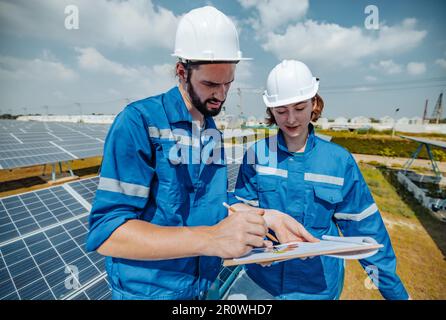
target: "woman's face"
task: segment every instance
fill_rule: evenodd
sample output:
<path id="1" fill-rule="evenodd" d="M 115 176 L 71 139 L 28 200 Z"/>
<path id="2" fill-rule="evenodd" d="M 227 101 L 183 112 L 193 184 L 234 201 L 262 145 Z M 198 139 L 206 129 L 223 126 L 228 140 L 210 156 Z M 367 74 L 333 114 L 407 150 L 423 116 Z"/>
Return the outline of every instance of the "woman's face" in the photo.
<path id="1" fill-rule="evenodd" d="M 291 138 L 297 137 L 303 134 L 307 134 L 307 129 L 310 122 L 313 109 L 312 99 L 311 99 L 297 103 L 295 103 L 280 107 L 271 108 L 271 111 L 275 119 L 277 124 L 284 134 Z"/>

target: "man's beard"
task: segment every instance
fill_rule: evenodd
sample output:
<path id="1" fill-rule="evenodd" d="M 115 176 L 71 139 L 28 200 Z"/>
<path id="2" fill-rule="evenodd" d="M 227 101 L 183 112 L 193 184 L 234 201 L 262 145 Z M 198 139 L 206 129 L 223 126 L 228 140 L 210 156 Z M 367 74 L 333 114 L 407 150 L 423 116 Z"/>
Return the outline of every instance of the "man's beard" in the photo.
<path id="1" fill-rule="evenodd" d="M 187 87 L 187 91 L 194 107 L 205 117 L 209 117 L 209 116 L 213 117 L 218 115 L 221 111 L 222 108 L 225 101 L 225 100 L 221 101 L 217 99 L 214 98 L 205 100 L 206 101 L 202 102 L 196 93 L 191 82 L 189 80 Z M 206 106 L 208 102 L 219 102 L 221 103 L 219 108 L 214 110 L 209 110 Z"/>

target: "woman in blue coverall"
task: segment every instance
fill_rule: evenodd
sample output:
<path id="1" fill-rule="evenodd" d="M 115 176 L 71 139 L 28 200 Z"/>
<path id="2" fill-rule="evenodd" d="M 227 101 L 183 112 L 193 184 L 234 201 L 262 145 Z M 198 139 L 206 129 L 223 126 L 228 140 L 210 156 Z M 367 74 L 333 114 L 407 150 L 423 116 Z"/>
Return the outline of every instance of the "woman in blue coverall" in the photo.
<path id="1" fill-rule="evenodd" d="M 340 146 L 315 136 L 312 121 L 317 121 L 325 104 L 318 94 L 319 82 L 304 63 L 292 60 L 285 60 L 279 64 L 270 72 L 263 98 L 267 107 L 268 123 L 279 127 L 278 135 L 259 141 L 248 151 L 240 168 L 235 194 L 240 201 L 252 203 L 258 201 L 258 207 L 266 209 L 269 225 L 274 225 L 274 216 L 289 215 L 304 226 L 315 237 L 321 239 L 323 235 L 339 236 L 339 229 L 344 236 L 365 236 L 374 238 L 377 242 L 385 246 L 375 254 L 358 261 L 367 272 L 385 299 L 408 299 L 408 294 L 396 272 L 396 258 L 387 232 L 377 206 L 359 169 L 351 154 Z M 342 259 L 326 256 L 320 256 L 305 260 L 295 259 L 266 266 L 250 263 L 228 293 L 230 298 L 265 299 L 338 299 L 342 291 L 344 279 L 344 263 Z M 283 233 L 277 235 L 281 243 L 299 240 Z M 243 208 L 247 204 L 239 203 L 233 206 Z"/>

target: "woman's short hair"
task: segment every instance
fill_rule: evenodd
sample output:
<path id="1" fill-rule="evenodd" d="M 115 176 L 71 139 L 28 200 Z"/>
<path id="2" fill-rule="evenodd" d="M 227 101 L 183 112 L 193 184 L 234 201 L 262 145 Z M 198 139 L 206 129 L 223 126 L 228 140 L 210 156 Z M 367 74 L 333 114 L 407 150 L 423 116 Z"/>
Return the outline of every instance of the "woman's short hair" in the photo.
<path id="1" fill-rule="evenodd" d="M 324 106 L 324 102 L 320 95 L 316 94 L 311 100 L 313 104 L 315 100 L 316 101 L 316 105 L 313 111 L 312 110 L 311 121 L 313 122 L 317 121 L 320 117 L 322 113 Z M 278 124 L 277 123 L 271 111 L 271 108 L 267 108 L 266 113 L 267 111 L 266 124 L 270 126 Z"/>

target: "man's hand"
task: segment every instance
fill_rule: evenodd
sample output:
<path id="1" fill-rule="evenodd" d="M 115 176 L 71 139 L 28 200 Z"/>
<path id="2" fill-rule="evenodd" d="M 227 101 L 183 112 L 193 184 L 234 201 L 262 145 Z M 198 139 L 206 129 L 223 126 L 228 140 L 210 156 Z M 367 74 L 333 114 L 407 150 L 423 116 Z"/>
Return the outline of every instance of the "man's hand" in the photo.
<path id="1" fill-rule="evenodd" d="M 230 258 L 239 257 L 249 252 L 254 247 L 262 247 L 264 244 L 264 238 L 268 230 L 264 217 L 263 219 L 264 209 L 252 208 L 250 209 L 232 213 L 226 218 L 216 225 L 211 228 L 210 255 L 218 256 L 224 258 Z"/>
<path id="2" fill-rule="evenodd" d="M 265 209 L 264 217 L 268 227 L 274 231 L 280 243 L 284 243 L 296 241 L 303 242 L 319 242 L 319 240 L 311 235 L 304 227 L 304 226 L 295 220 L 294 218 L 287 214 L 277 210 L 271 209 Z"/>

